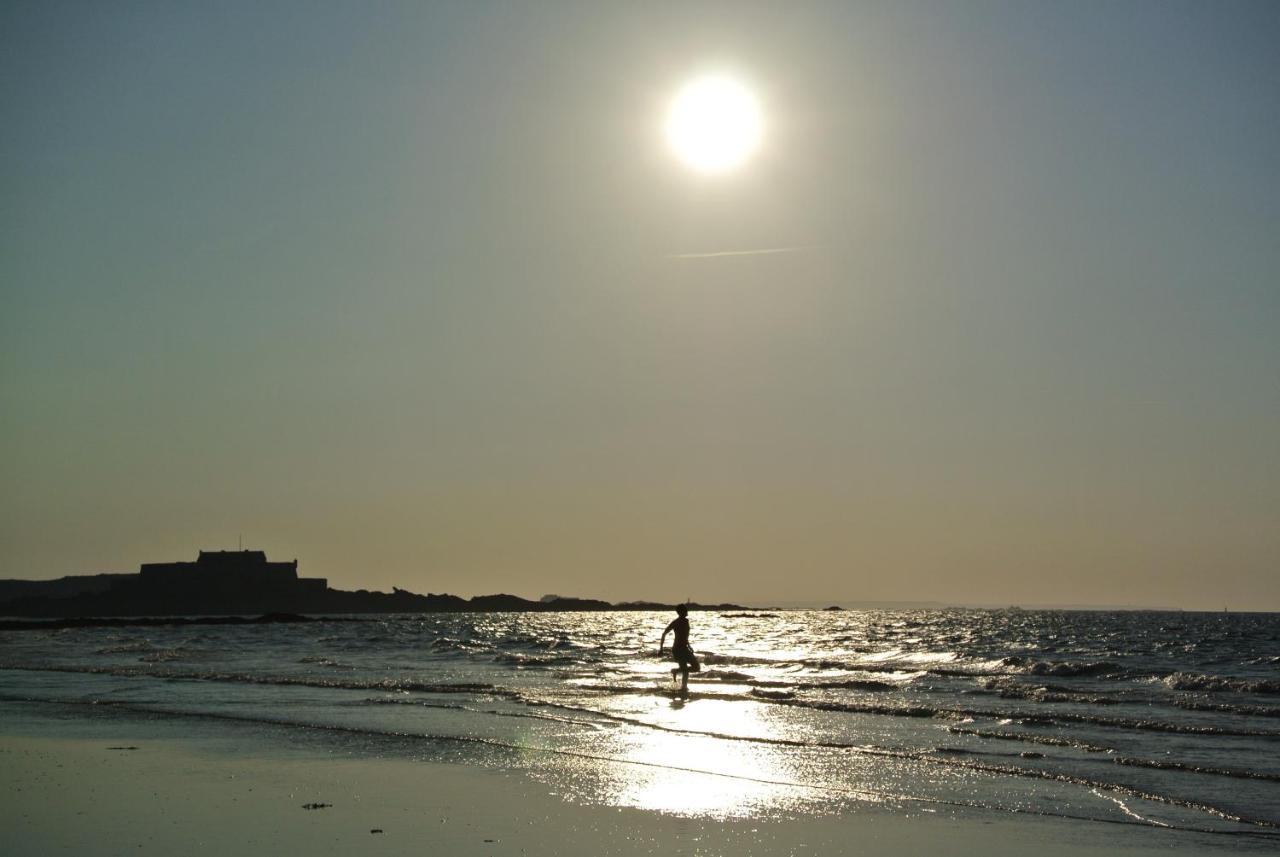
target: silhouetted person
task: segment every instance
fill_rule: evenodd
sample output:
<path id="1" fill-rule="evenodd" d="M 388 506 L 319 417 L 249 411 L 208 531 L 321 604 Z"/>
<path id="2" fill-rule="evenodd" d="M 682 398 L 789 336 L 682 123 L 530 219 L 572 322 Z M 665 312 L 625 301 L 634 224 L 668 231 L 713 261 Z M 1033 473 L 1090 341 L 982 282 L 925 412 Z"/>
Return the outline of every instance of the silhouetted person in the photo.
<path id="1" fill-rule="evenodd" d="M 659 646 L 659 656 L 663 655 L 663 650 L 667 634 L 674 632 L 672 656 L 679 666 L 671 670 L 673 682 L 679 673 L 681 677 L 681 690 L 688 691 L 688 673 L 700 671 L 700 665 L 688 643 L 689 627 L 686 605 L 680 605 L 675 608 L 679 616 L 665 628 Z"/>

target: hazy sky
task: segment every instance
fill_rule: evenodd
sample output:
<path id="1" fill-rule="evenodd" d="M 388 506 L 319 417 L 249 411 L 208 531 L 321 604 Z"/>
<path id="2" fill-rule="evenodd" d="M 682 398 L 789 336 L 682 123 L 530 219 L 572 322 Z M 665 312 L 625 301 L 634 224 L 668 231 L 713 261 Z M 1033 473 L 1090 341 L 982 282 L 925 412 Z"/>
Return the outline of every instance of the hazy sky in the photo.
<path id="1" fill-rule="evenodd" d="M 0 15 L 0 578 L 124 570 L 245 542 L 344 588 L 736 601 L 888 599 L 1280 609 L 1280 3 L 1219 2 L 895 3 L 802 4 L 6 2 Z M 735 173 L 696 175 L 670 155 L 660 126 L 679 85 L 709 67 L 732 69 L 759 97 L 766 123 L 761 151 Z"/>

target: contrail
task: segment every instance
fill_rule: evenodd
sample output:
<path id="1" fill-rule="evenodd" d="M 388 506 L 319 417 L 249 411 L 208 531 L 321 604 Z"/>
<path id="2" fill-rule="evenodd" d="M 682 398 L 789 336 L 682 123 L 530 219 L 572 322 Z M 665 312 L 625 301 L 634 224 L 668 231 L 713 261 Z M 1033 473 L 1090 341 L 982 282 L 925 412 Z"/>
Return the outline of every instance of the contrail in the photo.
<path id="1" fill-rule="evenodd" d="M 810 248 L 804 246 L 751 249 L 708 252 L 674 254 L 666 257 L 670 259 L 698 259 L 758 255 L 767 255 L 799 252 Z"/>

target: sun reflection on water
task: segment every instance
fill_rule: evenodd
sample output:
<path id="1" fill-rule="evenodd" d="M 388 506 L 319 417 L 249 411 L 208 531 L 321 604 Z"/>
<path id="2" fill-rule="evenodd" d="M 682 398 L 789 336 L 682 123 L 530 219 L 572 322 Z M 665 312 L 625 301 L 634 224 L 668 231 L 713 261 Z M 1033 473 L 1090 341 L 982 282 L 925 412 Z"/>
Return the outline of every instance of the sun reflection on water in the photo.
<path id="1" fill-rule="evenodd" d="M 834 745 L 829 742 L 874 743 L 885 736 L 861 715 L 840 719 L 850 729 L 832 730 L 832 719 L 804 707 L 776 704 L 794 697 L 796 683 L 811 682 L 815 695 L 849 692 L 840 681 L 868 678 L 847 666 L 870 656 L 877 659 L 874 693 L 919 674 L 892 669 L 900 659 L 914 668 L 914 661 L 880 655 L 891 646 L 848 630 L 856 621 L 844 618 L 844 633 L 837 635 L 777 618 L 764 623 L 757 618 L 698 614 L 692 619 L 691 643 L 702 659 L 703 670 L 690 678 L 689 694 L 680 694 L 671 676 L 672 660 L 657 655 L 650 634 L 634 631 L 634 647 L 616 647 L 606 669 L 580 671 L 549 692 L 552 699 L 565 692 L 565 707 L 588 717 L 599 717 L 586 733 L 574 734 L 568 753 L 562 740 L 547 745 L 563 753 L 550 782 L 568 799 L 690 817 L 745 818 L 846 811 L 857 805 L 882 802 L 901 792 L 903 770 L 918 763 L 858 751 L 853 744 Z M 838 638 L 838 644 L 814 645 L 814 636 Z M 660 629 L 664 616 L 649 624 Z M 832 621 L 822 616 L 812 624 Z"/>
<path id="2" fill-rule="evenodd" d="M 774 745 L 734 741 L 707 735 L 682 734 L 652 729 L 627 729 L 610 737 L 609 755 L 623 761 L 606 771 L 606 801 L 612 804 L 689 816 L 742 817 L 794 806 L 809 797 Z M 698 699 L 696 693 L 687 698 L 678 697 L 656 704 L 667 709 L 657 722 L 693 732 L 774 737 L 774 729 L 762 707 Z"/>

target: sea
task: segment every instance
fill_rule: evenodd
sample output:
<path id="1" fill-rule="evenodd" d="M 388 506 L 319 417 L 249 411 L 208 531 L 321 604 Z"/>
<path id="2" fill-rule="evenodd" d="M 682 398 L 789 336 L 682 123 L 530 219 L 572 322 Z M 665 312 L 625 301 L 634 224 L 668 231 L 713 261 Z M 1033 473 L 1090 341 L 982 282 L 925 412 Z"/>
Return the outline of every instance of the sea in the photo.
<path id="1" fill-rule="evenodd" d="M 0 719 L 41 712 L 68 721 L 114 718 L 304 734 L 343 750 L 520 770 L 566 801 L 707 818 L 771 818 L 869 811 L 906 815 L 945 813 L 1055 818 L 1101 837 L 1119 825 L 1150 829 L 1152 841 L 1194 854 L 1210 842 L 1249 852 L 1280 852 L 1280 614 L 1243 613 L 919 610 L 691 612 L 691 643 L 703 666 L 682 693 L 658 651 L 659 634 L 675 614 L 630 612 L 395 615 L 277 624 L 93 627 L 0 632 Z"/>

